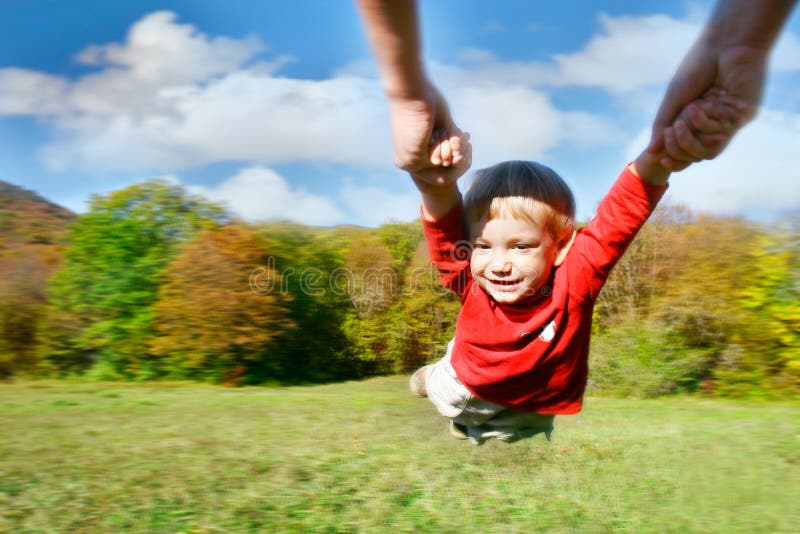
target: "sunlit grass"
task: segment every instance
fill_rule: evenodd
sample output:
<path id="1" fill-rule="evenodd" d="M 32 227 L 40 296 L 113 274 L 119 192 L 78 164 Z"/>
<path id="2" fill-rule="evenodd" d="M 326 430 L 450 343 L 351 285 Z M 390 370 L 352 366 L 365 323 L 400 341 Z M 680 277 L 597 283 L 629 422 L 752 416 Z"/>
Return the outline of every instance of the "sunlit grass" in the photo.
<path id="1" fill-rule="evenodd" d="M 426 401 L 408 396 L 404 376 L 314 387 L 229 389 L 186 384 L 144 385 L 93 383 L 32 382 L 0 386 L 0 532 L 621 532 L 792 532 L 800 522 L 800 410 L 795 405 L 690 399 L 634 400 L 589 399 L 581 415 L 557 418 L 552 443 L 538 437 L 509 445 L 493 441 L 479 447 L 450 438 L 445 423 Z"/>

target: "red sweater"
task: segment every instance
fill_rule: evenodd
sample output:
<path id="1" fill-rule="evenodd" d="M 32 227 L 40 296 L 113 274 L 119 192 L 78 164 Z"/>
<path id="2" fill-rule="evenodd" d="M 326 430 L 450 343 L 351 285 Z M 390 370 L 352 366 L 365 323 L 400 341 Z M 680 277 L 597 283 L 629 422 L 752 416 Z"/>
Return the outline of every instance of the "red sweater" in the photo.
<path id="1" fill-rule="evenodd" d="M 456 250 L 456 244 L 466 239 L 461 205 L 435 222 L 422 220 L 430 257 L 439 272 L 443 285 L 461 295 L 462 307 L 457 320 L 455 342 L 451 362 L 461 382 L 477 397 L 517 410 L 547 414 L 573 414 L 580 411 L 588 374 L 588 360 L 592 313 L 597 296 L 611 270 L 662 197 L 666 187 L 652 185 L 633 175 L 626 167 L 599 206 L 595 218 L 577 233 L 575 241 L 564 262 L 552 272 L 550 280 L 530 299 L 510 305 L 499 305 L 472 280 L 468 255 Z"/>

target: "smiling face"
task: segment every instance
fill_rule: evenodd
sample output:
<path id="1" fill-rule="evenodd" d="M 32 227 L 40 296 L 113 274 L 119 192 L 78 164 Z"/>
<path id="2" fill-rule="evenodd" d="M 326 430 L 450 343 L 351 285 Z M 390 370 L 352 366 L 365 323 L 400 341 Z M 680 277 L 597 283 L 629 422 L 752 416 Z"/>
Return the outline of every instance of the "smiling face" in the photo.
<path id="1" fill-rule="evenodd" d="M 548 279 L 553 268 L 562 262 L 571 243 L 571 234 L 559 243 L 543 225 L 534 220 L 527 220 L 506 216 L 489 219 L 484 218 L 472 226 L 471 237 L 473 248 L 470 263 L 473 278 L 483 290 L 500 304 L 513 304 L 524 300 L 536 294 Z"/>

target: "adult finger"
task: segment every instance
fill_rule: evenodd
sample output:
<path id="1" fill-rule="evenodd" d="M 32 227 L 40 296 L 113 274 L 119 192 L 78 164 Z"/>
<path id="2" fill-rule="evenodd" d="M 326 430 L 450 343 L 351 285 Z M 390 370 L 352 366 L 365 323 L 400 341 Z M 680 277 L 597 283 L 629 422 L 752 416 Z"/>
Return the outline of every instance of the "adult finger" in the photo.
<path id="1" fill-rule="evenodd" d="M 674 161 L 689 162 L 693 162 L 697 160 L 690 154 L 684 151 L 677 139 L 677 134 L 675 130 L 675 126 L 670 126 L 672 127 L 665 128 L 663 136 L 664 136 L 664 153 Z"/>
<path id="2" fill-rule="evenodd" d="M 677 121 L 673 129 L 675 135 L 675 139 L 681 153 L 688 156 L 688 158 L 677 158 L 683 160 L 696 162 L 707 158 L 711 156 L 711 152 L 707 148 L 703 146 L 689 127 L 684 121 Z"/>
<path id="3" fill-rule="evenodd" d="M 713 86 L 717 73 L 717 54 L 704 40 L 697 40 L 681 63 L 669 84 L 667 90 L 656 114 L 651 131 L 651 141 L 647 148 L 648 152 L 658 154 L 664 146 L 664 133 L 666 128 L 670 126 L 683 108 Z"/>
<path id="4" fill-rule="evenodd" d="M 441 93 L 435 86 L 431 85 L 430 89 L 434 106 L 434 128 L 444 129 L 450 132 L 451 136 L 458 136 L 462 134 L 461 130 L 454 122 L 447 101 Z M 453 157 L 460 157 L 460 148 L 456 147 L 452 147 L 452 151 Z"/>

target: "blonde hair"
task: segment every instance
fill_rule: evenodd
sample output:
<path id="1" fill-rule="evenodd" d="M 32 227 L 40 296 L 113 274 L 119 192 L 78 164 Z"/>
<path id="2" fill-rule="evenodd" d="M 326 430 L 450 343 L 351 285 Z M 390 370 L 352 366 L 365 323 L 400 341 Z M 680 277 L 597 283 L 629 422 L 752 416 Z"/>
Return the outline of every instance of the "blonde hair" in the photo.
<path id="1" fill-rule="evenodd" d="M 476 172 L 472 183 L 464 197 L 464 209 L 467 225 L 471 226 L 485 217 L 490 220 L 495 218 L 510 217 L 536 223 L 544 223 L 545 228 L 556 240 L 560 240 L 566 232 L 574 229 L 575 200 L 569 187 L 557 173 L 548 167 L 535 162 L 525 161 L 506 161 Z"/>

